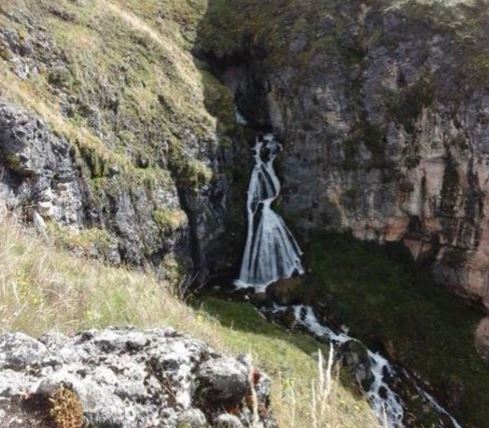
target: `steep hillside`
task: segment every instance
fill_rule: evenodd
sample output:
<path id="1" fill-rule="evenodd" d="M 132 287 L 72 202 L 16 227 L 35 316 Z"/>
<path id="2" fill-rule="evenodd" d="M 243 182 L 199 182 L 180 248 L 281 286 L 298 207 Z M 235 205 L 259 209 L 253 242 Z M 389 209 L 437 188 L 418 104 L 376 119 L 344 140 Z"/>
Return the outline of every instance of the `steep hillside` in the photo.
<path id="1" fill-rule="evenodd" d="M 172 296 L 167 287 L 188 291 L 189 284 L 231 286 L 244 242 L 246 187 L 251 167 L 249 145 L 259 133 L 273 132 L 284 146 L 276 165 L 284 189 L 273 207 L 287 220 L 305 253 L 306 277 L 255 297 L 272 306 L 271 298 L 313 304 L 329 323 L 351 326 L 356 337 L 431 384 L 426 386 L 466 427 L 489 427 L 486 385 L 489 356 L 489 204 L 489 10 L 484 0 L 433 0 L 348 2 L 333 0 L 2 0 L 0 7 L 0 219 L 16 217 L 27 233 L 6 219 L 1 225 L 0 260 L 5 271 L 0 286 L 0 328 L 38 335 L 52 327 L 63 331 L 128 323 L 140 326 L 169 324 L 210 341 L 219 349 L 241 352 L 252 345 L 260 364 L 270 371 L 277 386 L 273 401 L 281 427 L 313 427 L 315 414 L 307 415 L 315 394 L 307 387 L 315 374 L 312 355 L 319 345 L 311 339 L 286 333 L 264 321 L 251 307 L 242 303 L 205 299 L 203 309 L 192 310 Z M 338 386 L 338 402 L 327 404 L 334 425 L 357 427 L 376 425 L 362 401 L 359 408 L 350 393 Z M 402 243 L 413 259 L 402 258 L 391 242 Z M 156 274 L 127 271 L 124 265 Z M 443 286 L 465 299 L 451 297 Z M 207 314 L 214 311 L 222 325 Z M 289 406 L 298 411 L 288 418 Z"/>
<path id="2" fill-rule="evenodd" d="M 232 94 L 195 61 L 190 52 L 196 37 L 196 26 L 206 9 L 206 2 L 140 1 L 43 1 L 3 1 L 0 10 L 0 138 L 2 174 L 0 191 L 8 207 L 31 219 L 38 215 L 58 227 L 81 231 L 93 253 L 102 255 L 112 262 L 151 263 L 164 275 L 176 278 L 194 270 L 204 279 L 215 264 L 226 266 L 230 259 L 216 258 L 216 249 L 222 250 L 232 237 L 223 233 L 229 226 L 233 206 L 240 203 L 232 194 L 233 169 L 246 164 L 246 145 L 235 123 Z M 238 230 L 242 217 L 235 216 L 234 228 Z"/>

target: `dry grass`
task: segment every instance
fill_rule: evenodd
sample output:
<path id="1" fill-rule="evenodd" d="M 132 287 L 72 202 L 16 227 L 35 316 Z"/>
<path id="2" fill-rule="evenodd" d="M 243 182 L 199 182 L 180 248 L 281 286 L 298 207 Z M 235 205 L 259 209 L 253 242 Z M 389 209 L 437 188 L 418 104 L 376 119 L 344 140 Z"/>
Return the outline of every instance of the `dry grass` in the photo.
<path id="1" fill-rule="evenodd" d="M 56 428 L 82 428 L 84 424 L 84 417 L 82 405 L 76 393 L 62 385 L 53 395 L 50 399 L 51 405 L 50 415 L 54 423 Z"/>
<path id="2" fill-rule="evenodd" d="M 203 310 L 195 310 L 176 297 L 166 284 L 158 282 L 152 274 L 107 266 L 95 260 L 77 258 L 56 247 L 50 238 L 40 238 L 31 230 L 19 228 L 10 218 L 0 223 L 0 264 L 2 268 L 0 275 L 0 332 L 22 331 L 34 336 L 53 330 L 70 333 L 95 327 L 101 328 L 111 325 L 133 325 L 141 327 L 171 326 L 207 342 L 220 351 L 230 353 L 251 352 L 257 364 L 265 368 L 273 380 L 273 410 L 281 427 L 290 428 L 359 428 L 379 427 L 365 400 L 356 398 L 329 375 L 317 370 L 315 359 L 292 339 L 296 337 L 270 325 L 253 311 L 249 311 L 261 325 L 257 331 L 246 331 L 226 326 Z M 314 342 L 305 336 L 299 339 L 314 349 Z M 235 316 L 250 316 L 243 311 Z M 275 329 L 270 337 L 270 329 Z"/>

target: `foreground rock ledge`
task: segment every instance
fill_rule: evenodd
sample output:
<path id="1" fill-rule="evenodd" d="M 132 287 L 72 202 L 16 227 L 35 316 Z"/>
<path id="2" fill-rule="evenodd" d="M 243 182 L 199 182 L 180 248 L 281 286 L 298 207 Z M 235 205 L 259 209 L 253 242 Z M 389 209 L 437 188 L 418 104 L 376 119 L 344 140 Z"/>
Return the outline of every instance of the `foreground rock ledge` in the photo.
<path id="1" fill-rule="evenodd" d="M 90 330 L 71 337 L 50 333 L 36 340 L 22 333 L 8 333 L 0 336 L 0 427 L 5 428 L 36 427 L 42 428 L 53 427 L 59 428 L 72 427 L 150 428 L 249 427 L 255 418 L 255 426 L 263 428 L 277 427 L 269 410 L 270 380 L 264 373 L 253 367 L 247 357 L 229 358 L 216 353 L 206 344 L 169 328 L 140 331 L 130 328 L 112 329 Z M 256 403 L 259 414 L 253 412 Z"/>

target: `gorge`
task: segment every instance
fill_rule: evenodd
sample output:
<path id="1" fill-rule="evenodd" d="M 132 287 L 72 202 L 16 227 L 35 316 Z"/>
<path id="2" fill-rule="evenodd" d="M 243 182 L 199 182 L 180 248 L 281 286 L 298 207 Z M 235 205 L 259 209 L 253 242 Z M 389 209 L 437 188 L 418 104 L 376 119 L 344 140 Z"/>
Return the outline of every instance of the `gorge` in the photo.
<path id="1" fill-rule="evenodd" d="M 346 369 L 344 388 L 368 392 L 378 415 L 383 404 L 393 427 L 404 417 L 404 426 L 489 428 L 489 229 L 487 219 L 489 123 L 489 11 L 486 0 L 341 1 L 301 0 L 42 0 L 3 0 L 0 6 L 0 220 L 14 218 L 21 226 L 90 264 L 98 260 L 116 268 L 153 272 L 158 280 L 203 303 L 216 286 L 222 300 L 247 298 L 260 308 L 260 313 L 294 334 L 312 329 L 319 343 L 332 333 L 359 338 L 336 346 Z M 53 280 L 47 291 L 28 299 L 27 279 L 37 270 L 22 263 L 10 287 L 0 287 L 0 298 L 19 309 L 11 310 L 0 302 L 2 329 L 29 329 L 9 313 L 44 310 L 70 280 Z M 64 330 L 107 327 L 108 320 L 130 318 L 123 293 L 105 294 L 109 315 L 103 309 L 81 311 L 83 322 L 70 321 Z M 379 369 L 402 381 L 380 386 Z M 368 385 L 348 375 L 356 374 L 360 365 Z M 399 411 L 398 395 L 410 411 Z M 82 308 L 91 300 L 79 293 Z"/>
<path id="2" fill-rule="evenodd" d="M 255 162 L 247 195 L 248 221 L 248 232 L 239 279 L 233 283 L 238 289 L 249 288 L 255 293 L 264 293 L 269 285 L 304 274 L 300 258 L 302 253 L 296 241 L 281 218 L 272 211 L 272 204 L 280 196 L 280 183 L 273 169 L 273 163 L 281 148 L 273 135 L 269 134 L 258 138 L 253 150 Z M 365 348 L 367 365 L 353 373 L 364 390 L 380 422 L 387 428 L 401 428 L 407 426 L 423 426 L 424 422 L 418 419 L 417 411 L 405 403 L 413 398 L 405 395 L 407 388 L 399 385 L 404 382 L 412 385 L 418 393 L 423 406 L 428 407 L 438 420 L 434 425 L 461 428 L 458 422 L 421 386 L 419 381 L 400 368 L 396 368 L 382 356 Z M 262 309 L 266 314 L 269 310 L 273 318 L 292 310 L 296 323 L 305 327 L 308 332 L 330 344 L 330 358 L 333 362 L 336 347 L 352 343 L 364 348 L 362 343 L 342 332 L 336 333 L 330 328 L 319 323 L 312 307 L 299 305 L 287 307 L 274 304 L 271 309 Z M 368 382 L 361 382 L 365 377 L 370 378 Z M 361 372 L 367 369 L 368 375 Z"/>

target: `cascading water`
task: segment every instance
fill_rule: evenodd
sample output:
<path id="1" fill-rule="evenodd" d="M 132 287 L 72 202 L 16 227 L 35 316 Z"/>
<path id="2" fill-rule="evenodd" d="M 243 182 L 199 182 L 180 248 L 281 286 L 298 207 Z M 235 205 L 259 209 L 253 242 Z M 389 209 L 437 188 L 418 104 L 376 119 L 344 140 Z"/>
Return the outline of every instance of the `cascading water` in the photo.
<path id="1" fill-rule="evenodd" d="M 413 384 L 426 406 L 431 406 L 438 414 L 446 417 L 453 428 L 462 428 L 460 424 L 437 402 L 433 396 L 426 391 L 405 370 L 396 367 L 380 354 L 367 350 L 369 365 L 368 369 L 372 376 L 373 381 L 365 392 L 374 411 L 387 428 L 404 428 L 405 404 L 401 398 L 390 386 L 389 379 L 404 379 Z M 318 339 L 329 342 L 336 346 L 352 341 L 362 343 L 343 332 L 337 333 L 329 327 L 320 323 L 311 306 L 297 305 L 291 307 L 275 305 L 272 309 L 268 308 L 262 309 L 265 314 L 270 313 L 274 314 L 283 313 L 289 309 L 293 310 L 295 322 L 303 327 Z"/>
<path id="2" fill-rule="evenodd" d="M 304 273 L 301 261 L 302 253 L 297 243 L 281 217 L 273 211 L 272 204 L 279 195 L 281 189 L 279 180 L 274 171 L 273 163 L 281 148 L 275 137 L 270 133 L 261 138 L 258 138 L 254 149 L 255 164 L 249 185 L 247 202 L 248 218 L 248 228 L 247 239 L 239 279 L 234 282 L 238 288 L 254 287 L 256 291 L 264 291 L 268 285 L 282 278 L 287 278 Z"/>
<path id="3" fill-rule="evenodd" d="M 239 289 L 251 287 L 258 292 L 264 291 L 268 285 L 280 279 L 287 278 L 304 273 L 301 261 L 302 251 L 281 217 L 272 210 L 272 204 L 279 195 L 281 188 L 273 167 L 273 163 L 281 147 L 272 133 L 258 139 L 254 148 L 255 165 L 252 174 L 247 195 L 248 225 L 247 239 L 239 279 L 234 282 Z M 413 384 L 427 406 L 432 406 L 438 414 L 446 417 L 453 428 L 461 428 L 457 421 L 437 403 L 435 399 L 404 371 L 394 366 L 378 353 L 368 350 L 369 370 L 373 381 L 365 392 L 374 410 L 380 419 L 385 422 L 388 428 L 402 428 L 406 409 L 403 400 L 390 386 L 388 379 L 406 379 Z M 321 324 L 316 317 L 312 308 L 308 306 L 299 305 L 291 307 L 297 324 L 301 325 L 317 338 L 338 345 L 357 340 L 344 333 L 335 333 L 333 329 Z M 264 308 L 262 312 L 274 314 L 286 312 L 288 307 L 276 305 L 272 308 Z"/>

